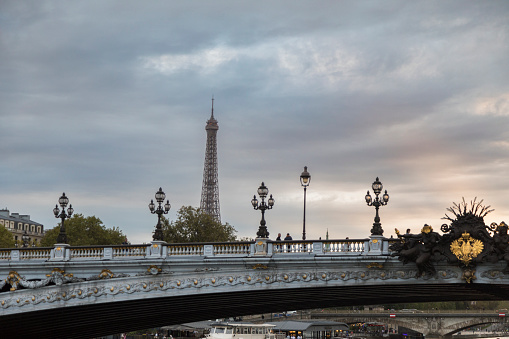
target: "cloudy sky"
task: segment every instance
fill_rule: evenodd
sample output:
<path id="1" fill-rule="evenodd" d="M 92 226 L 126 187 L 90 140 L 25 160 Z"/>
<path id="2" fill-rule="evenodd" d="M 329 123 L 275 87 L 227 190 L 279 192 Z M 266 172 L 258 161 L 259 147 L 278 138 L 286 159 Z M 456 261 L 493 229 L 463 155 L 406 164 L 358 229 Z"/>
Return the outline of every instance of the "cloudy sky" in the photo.
<path id="1" fill-rule="evenodd" d="M 390 195 L 390 203 L 379 210 L 385 237 L 395 233 L 393 228 L 419 230 L 425 222 L 439 230 L 446 208 L 461 200 L 482 199 L 496 210 L 485 218 L 486 223 L 509 221 L 509 1 L 251 1 L 38 1 L 0 0 L 0 207 L 26 215 L 52 229 L 58 222 L 51 212 L 62 192 L 67 194 L 76 212 L 99 217 L 107 227 L 119 226 L 133 243 L 149 242 L 157 219 L 146 207 L 160 186 L 172 204 L 170 220 L 182 205 L 199 207 L 206 142 L 205 124 L 210 116 L 212 95 L 215 99 L 213 112 L 219 123 L 218 148 L 221 219 L 237 228 L 239 237 L 255 237 L 261 214 L 249 202 L 263 180 L 277 202 L 265 215 L 272 240 L 279 233 L 290 232 L 296 240 L 302 237 L 303 191 L 298 178 L 306 165 L 312 177 L 307 197 L 307 239 L 317 239 L 329 231 L 330 238 L 364 238 L 370 235 L 375 208 L 366 206 L 364 195 L 378 175 Z"/>

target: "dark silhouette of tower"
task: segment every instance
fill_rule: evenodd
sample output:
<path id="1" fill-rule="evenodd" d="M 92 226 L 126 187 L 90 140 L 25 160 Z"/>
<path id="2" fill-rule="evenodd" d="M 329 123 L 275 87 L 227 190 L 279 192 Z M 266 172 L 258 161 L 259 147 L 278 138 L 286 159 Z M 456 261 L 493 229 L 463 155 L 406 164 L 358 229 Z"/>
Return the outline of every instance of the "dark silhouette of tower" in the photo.
<path id="1" fill-rule="evenodd" d="M 214 117 L 214 111 L 213 106 L 214 100 L 212 97 L 212 105 L 211 116 L 206 125 L 205 129 L 207 133 L 207 137 L 204 168 L 200 209 L 213 217 L 216 221 L 221 222 L 220 215 L 219 193 L 218 178 L 217 149 L 217 141 L 216 137 L 218 129 L 218 125 L 217 121 Z"/>

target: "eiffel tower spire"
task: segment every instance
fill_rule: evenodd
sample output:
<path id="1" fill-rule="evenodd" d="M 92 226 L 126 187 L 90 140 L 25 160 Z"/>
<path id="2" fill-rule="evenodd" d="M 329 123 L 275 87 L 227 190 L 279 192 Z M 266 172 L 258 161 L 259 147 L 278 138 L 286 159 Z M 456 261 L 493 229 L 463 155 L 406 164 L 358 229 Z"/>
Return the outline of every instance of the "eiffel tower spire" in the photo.
<path id="1" fill-rule="evenodd" d="M 220 215 L 219 195 L 218 176 L 217 151 L 217 141 L 216 136 L 219 127 L 217 121 L 214 117 L 214 99 L 212 96 L 212 103 L 211 116 L 206 125 L 205 129 L 207 133 L 207 137 L 204 168 L 202 188 L 200 208 L 202 210 L 213 217 L 216 221 L 221 222 Z"/>

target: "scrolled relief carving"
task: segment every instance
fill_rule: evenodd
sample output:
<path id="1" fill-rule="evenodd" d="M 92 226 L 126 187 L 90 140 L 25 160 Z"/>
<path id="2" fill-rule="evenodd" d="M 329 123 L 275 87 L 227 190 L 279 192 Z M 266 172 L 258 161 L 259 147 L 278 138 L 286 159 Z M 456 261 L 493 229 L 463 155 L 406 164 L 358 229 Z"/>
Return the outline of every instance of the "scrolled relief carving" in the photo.
<path id="1" fill-rule="evenodd" d="M 481 275 L 482 278 L 495 279 L 509 279 L 509 275 L 504 274 L 502 271 L 498 270 L 489 270 L 482 272 Z"/>
<path id="2" fill-rule="evenodd" d="M 150 265 L 145 272 L 139 273 L 135 275 L 138 276 L 155 275 L 162 274 L 171 274 L 175 272 L 165 270 L 155 265 Z"/>
<path id="3" fill-rule="evenodd" d="M 300 273 L 285 273 L 280 275 L 279 280 L 280 281 L 287 283 L 291 283 L 297 281 L 302 281 L 302 274 Z"/>
<path id="4" fill-rule="evenodd" d="M 208 277 L 188 277 L 184 278 L 166 277 L 158 274 L 156 280 L 131 281 L 127 280 L 114 281 L 112 278 L 129 276 L 124 274 L 114 274 L 108 270 L 103 270 L 100 274 L 89 279 L 82 279 L 76 278 L 60 269 L 54 269 L 44 281 L 29 282 L 14 272 L 10 272 L 10 278 L 2 281 L 4 285 L 11 282 L 27 288 L 35 288 L 52 283 L 63 285 L 58 291 L 30 292 L 35 290 L 27 290 L 24 294 L 2 299 L 0 294 L 0 308 L 6 308 L 15 306 L 34 305 L 45 303 L 51 303 L 62 300 L 97 298 L 109 295 L 115 295 L 124 293 L 131 294 L 161 290 L 195 288 L 210 288 L 222 286 L 228 286 L 262 284 L 271 284 L 277 282 L 291 283 L 296 282 L 312 282 L 335 281 L 387 279 L 408 279 L 415 278 L 417 270 L 371 270 L 347 271 L 297 272 L 290 272 L 278 273 L 259 271 L 254 274 L 225 275 Z M 427 277 L 424 279 L 445 279 L 458 278 L 458 272 L 447 269 L 437 271 L 437 277 Z M 64 285 L 68 282 L 83 282 L 92 280 L 101 281 L 100 285 L 88 286 Z M 483 277 L 494 279 L 505 276 L 500 270 L 482 272 Z"/>
<path id="5" fill-rule="evenodd" d="M 131 275 L 122 273 L 118 274 L 115 274 L 111 271 L 107 269 L 103 269 L 100 274 L 96 276 L 96 275 L 86 278 L 87 281 L 101 280 L 106 279 L 119 278 L 128 277 Z"/>

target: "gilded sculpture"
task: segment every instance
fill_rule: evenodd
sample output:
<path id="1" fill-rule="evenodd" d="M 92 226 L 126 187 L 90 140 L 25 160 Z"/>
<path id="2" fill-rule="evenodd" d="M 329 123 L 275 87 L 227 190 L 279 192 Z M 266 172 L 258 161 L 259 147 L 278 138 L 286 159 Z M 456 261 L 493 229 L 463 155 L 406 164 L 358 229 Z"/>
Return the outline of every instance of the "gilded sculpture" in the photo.
<path id="1" fill-rule="evenodd" d="M 466 266 L 483 251 L 484 245 L 480 240 L 472 238 L 468 232 L 464 232 L 460 238 L 455 240 L 451 243 L 450 248 L 451 252 Z"/>
<path id="2" fill-rule="evenodd" d="M 463 271 L 463 278 L 468 284 L 476 279 L 475 274 L 477 264 L 484 262 L 493 262 L 503 261 L 507 263 L 503 273 L 509 274 L 509 241 L 508 226 L 503 222 L 498 225 L 493 223 L 488 227 L 484 221 L 484 217 L 494 210 L 487 206 L 483 205 L 483 201 L 474 200 L 467 204 L 464 199 L 460 204 L 454 203 L 452 207 L 447 209 L 453 216 L 446 214 L 443 219 L 450 220 L 450 224 L 442 224 L 441 231 L 445 234 L 441 235 L 433 231 L 432 226 L 424 225 L 420 234 L 411 234 L 409 229 L 405 234 L 401 234 L 396 228 L 396 233 L 400 241 L 390 246 L 393 256 L 397 256 L 403 263 L 414 263 L 418 269 L 417 277 L 426 276 L 436 276 L 434 263 L 442 261 L 458 265 Z"/>

